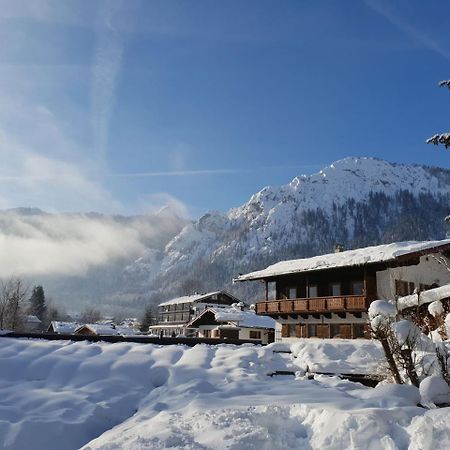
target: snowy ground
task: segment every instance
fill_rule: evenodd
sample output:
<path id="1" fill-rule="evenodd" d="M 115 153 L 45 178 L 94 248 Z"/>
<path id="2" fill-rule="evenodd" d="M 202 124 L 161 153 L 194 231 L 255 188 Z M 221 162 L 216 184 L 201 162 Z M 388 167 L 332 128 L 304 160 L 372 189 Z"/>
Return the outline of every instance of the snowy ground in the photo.
<path id="1" fill-rule="evenodd" d="M 339 449 L 446 449 L 450 447 L 450 409 L 428 410 L 415 406 L 419 400 L 418 390 L 410 386 L 380 386 L 374 389 L 335 378 L 319 376 L 313 380 L 295 379 L 291 377 L 269 377 L 265 375 L 282 365 L 281 356 L 273 353 L 272 347 L 246 346 L 162 346 L 125 343 L 100 343 L 27 340 L 0 338 L 0 449 L 60 450 L 81 448 L 110 450 L 115 449 Z M 361 344 L 337 343 L 342 348 L 336 353 L 318 340 L 310 340 L 311 348 L 299 351 L 301 361 L 318 353 L 321 365 L 326 365 L 327 351 L 330 364 L 337 364 L 336 354 L 345 355 L 347 365 L 358 362 L 358 356 L 368 364 L 367 354 Z"/>

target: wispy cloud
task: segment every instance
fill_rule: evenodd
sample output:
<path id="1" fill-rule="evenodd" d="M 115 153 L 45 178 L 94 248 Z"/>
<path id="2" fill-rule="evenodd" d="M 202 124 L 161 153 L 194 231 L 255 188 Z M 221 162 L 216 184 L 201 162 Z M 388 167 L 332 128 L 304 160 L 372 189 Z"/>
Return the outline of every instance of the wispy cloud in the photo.
<path id="1" fill-rule="evenodd" d="M 97 37 L 97 43 L 94 56 L 93 71 L 92 94 L 92 122 L 94 141 L 94 147 L 98 155 L 101 159 L 105 159 L 108 145 L 109 125 L 115 102 L 116 88 L 116 84 L 122 63 L 124 48 L 123 34 L 116 28 L 114 22 L 120 13 L 122 6 L 121 2 L 110 3 L 102 2 L 99 6 L 99 23 Z"/>
<path id="2" fill-rule="evenodd" d="M 431 37 L 414 26 L 394 11 L 381 0 L 366 0 L 366 4 L 374 11 L 383 17 L 402 32 L 426 48 L 438 54 L 448 60 L 450 60 L 450 51 L 446 48 L 437 40 Z"/>
<path id="3" fill-rule="evenodd" d="M 163 177 L 201 176 L 202 175 L 217 175 L 238 174 L 253 173 L 268 170 L 306 169 L 311 169 L 313 170 L 322 168 L 325 164 L 310 164 L 308 165 L 290 165 L 268 166 L 245 168 L 225 168 L 211 169 L 189 170 L 167 171 L 144 172 L 124 173 L 111 173 L 107 176 L 113 177 L 128 178 L 140 178 Z"/>
<path id="4" fill-rule="evenodd" d="M 20 96 L 15 92 L 12 96 L 4 93 L 0 82 L 0 166 L 0 208 L 9 208 L 19 206 L 33 206 L 53 210 L 93 210 L 108 211 L 121 210 L 121 206 L 104 187 L 101 178 L 103 167 L 83 153 L 79 145 L 72 139 L 64 121 L 48 109 L 34 102 L 32 96 Z"/>

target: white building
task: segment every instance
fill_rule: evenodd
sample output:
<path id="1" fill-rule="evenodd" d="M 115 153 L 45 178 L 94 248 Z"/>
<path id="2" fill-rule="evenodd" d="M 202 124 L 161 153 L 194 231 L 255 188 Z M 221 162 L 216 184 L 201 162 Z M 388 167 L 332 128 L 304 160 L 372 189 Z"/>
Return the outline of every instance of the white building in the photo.
<path id="1" fill-rule="evenodd" d="M 207 308 L 215 308 L 217 309 L 229 307 L 234 303 L 239 303 L 238 299 L 232 295 L 224 291 L 216 291 L 208 293 L 197 294 L 179 297 L 173 299 L 162 303 L 158 305 L 158 324 L 149 327 L 149 333 L 155 335 L 169 337 L 182 335 L 186 335 L 186 326 L 192 319 L 200 314 Z"/>

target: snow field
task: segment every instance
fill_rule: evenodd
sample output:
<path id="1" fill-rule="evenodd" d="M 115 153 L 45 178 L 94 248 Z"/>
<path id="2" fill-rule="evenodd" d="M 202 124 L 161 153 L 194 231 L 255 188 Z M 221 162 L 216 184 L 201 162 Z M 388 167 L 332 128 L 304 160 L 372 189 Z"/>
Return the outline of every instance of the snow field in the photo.
<path id="1" fill-rule="evenodd" d="M 27 340 L 0 338 L 0 449 L 62 450 L 82 448 L 86 450 L 149 449 L 260 449 L 264 450 L 289 449 L 444 449 L 450 446 L 449 414 L 447 409 L 429 411 L 416 406 L 420 398 L 419 390 L 412 386 L 380 385 L 374 389 L 334 377 L 316 376 L 314 380 L 290 377 L 267 377 L 280 363 L 280 356 L 272 351 L 280 345 L 266 346 L 198 345 L 194 347 L 145 345 L 129 343 L 100 343 Z M 341 363 L 367 365 L 371 355 L 377 355 L 377 347 L 367 347 L 370 342 L 352 341 L 330 342 L 311 340 L 303 345 L 309 349 L 294 349 L 304 362 L 310 354 L 324 367 L 338 363 L 339 358 L 348 358 Z"/>

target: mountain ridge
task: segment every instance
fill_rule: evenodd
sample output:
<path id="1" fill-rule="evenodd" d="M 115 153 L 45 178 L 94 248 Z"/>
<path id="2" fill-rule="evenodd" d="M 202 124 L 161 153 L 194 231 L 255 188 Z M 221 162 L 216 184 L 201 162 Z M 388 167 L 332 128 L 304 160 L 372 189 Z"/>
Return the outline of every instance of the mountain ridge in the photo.
<path id="1" fill-rule="evenodd" d="M 96 213 L 72 213 L 52 214 L 33 208 L 20 208 L 0 213 L 0 230 L 6 243 L 12 237 L 21 241 L 46 237 L 44 243 L 57 246 L 57 256 L 62 254 L 60 266 L 65 264 L 74 250 L 73 241 L 74 235 L 88 254 L 76 256 L 88 268 L 79 274 L 70 272 L 67 276 L 38 275 L 30 278 L 30 283 L 43 284 L 50 296 L 62 301 L 72 309 L 80 309 L 93 302 L 99 307 L 109 310 L 141 311 L 146 303 L 158 303 L 178 295 L 224 289 L 247 300 L 258 298 L 258 283 L 231 284 L 237 274 L 261 269 L 274 262 L 329 253 L 338 242 L 347 249 L 395 241 L 437 239 L 445 237 L 444 218 L 450 213 L 450 170 L 430 166 L 393 163 L 371 157 L 348 157 L 335 162 L 311 175 L 299 175 L 283 186 L 267 186 L 251 196 L 248 201 L 225 212 L 211 210 L 196 220 L 184 220 L 168 208 L 150 216 L 113 216 Z M 53 261 L 38 254 L 39 263 L 45 262 L 54 267 Z M 88 253 L 103 251 L 102 259 Z"/>
<path id="2" fill-rule="evenodd" d="M 435 167 L 392 163 L 380 159 L 367 157 L 348 157 L 335 162 L 315 174 L 295 177 L 290 183 L 282 186 L 266 186 L 239 207 L 232 208 L 226 213 L 211 211 L 189 224 L 167 244 L 164 251 L 145 260 L 145 264 L 152 268 L 149 278 L 153 286 L 148 289 L 156 288 L 155 297 L 180 294 L 190 288 L 198 291 L 224 287 L 236 293 L 236 289 L 248 295 L 247 289 L 234 287 L 230 281 L 237 273 L 257 269 L 281 259 L 310 256 L 329 252 L 337 242 L 350 248 L 398 240 L 438 239 L 444 236 L 443 218 L 447 215 L 450 204 L 450 170 Z M 127 272 L 132 273 L 143 260 L 127 267 Z"/>

